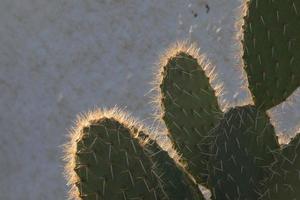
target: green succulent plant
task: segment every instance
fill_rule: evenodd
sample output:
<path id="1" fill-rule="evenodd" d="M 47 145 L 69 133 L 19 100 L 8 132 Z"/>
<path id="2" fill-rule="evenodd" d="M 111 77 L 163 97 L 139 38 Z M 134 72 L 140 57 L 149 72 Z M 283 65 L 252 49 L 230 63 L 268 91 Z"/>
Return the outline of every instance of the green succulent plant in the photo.
<path id="1" fill-rule="evenodd" d="M 172 157 L 149 136 L 151 131 L 118 109 L 104 110 L 96 110 L 78 118 L 76 125 L 71 131 L 70 140 L 66 145 L 66 172 L 71 189 L 70 197 L 74 199 L 91 200 L 113 199 L 136 200 L 162 200 L 166 199 L 191 200 L 205 199 L 197 184 L 201 184 L 211 191 L 211 198 L 217 200 L 253 200 L 257 199 L 290 200 L 300 199 L 300 134 L 295 133 L 289 144 L 279 144 L 274 128 L 266 111 L 287 99 L 300 85 L 300 0 L 251 0 L 244 3 L 241 40 L 243 48 L 242 57 L 254 103 L 249 105 L 235 107 L 223 112 L 218 103 L 217 97 L 222 91 L 210 84 L 215 75 L 205 58 L 199 54 L 196 46 L 185 43 L 175 43 L 162 57 L 157 75 L 156 89 L 160 92 L 155 101 L 159 103 L 161 110 L 161 118 L 167 126 L 169 139 L 180 156 Z"/>

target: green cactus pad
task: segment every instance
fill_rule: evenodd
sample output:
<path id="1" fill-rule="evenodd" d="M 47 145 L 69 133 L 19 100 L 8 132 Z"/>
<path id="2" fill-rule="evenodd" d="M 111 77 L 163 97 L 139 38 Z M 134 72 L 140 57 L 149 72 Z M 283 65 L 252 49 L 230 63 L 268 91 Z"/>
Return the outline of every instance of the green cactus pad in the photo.
<path id="1" fill-rule="evenodd" d="M 210 85 L 209 80 L 206 76 L 202 68 L 196 58 L 183 51 L 180 51 L 176 54 L 168 58 L 165 66 L 160 66 L 163 68 L 161 76 L 163 77 L 160 87 L 162 95 L 163 118 L 169 131 L 169 135 L 171 140 L 174 144 L 175 149 L 182 155 L 183 161 L 187 163 L 187 169 L 199 183 L 205 184 L 208 175 L 207 168 L 209 135 L 209 131 L 215 126 L 222 114 L 219 108 L 216 96 L 214 91 Z"/>
<path id="2" fill-rule="evenodd" d="M 246 106 L 242 107 L 237 107 L 229 110 L 214 131 L 215 138 L 215 143 L 212 147 L 211 153 L 215 154 L 210 161 L 210 173 L 209 182 L 212 189 L 212 193 L 215 199 L 233 200 L 240 199 L 257 199 L 258 195 L 257 192 L 259 188 L 258 182 L 265 176 L 263 176 L 265 172 L 264 167 L 269 165 L 273 160 L 271 150 L 278 148 L 278 145 L 272 125 L 270 124 L 268 116 L 266 116 L 265 111 L 261 112 L 253 106 Z"/>
<path id="3" fill-rule="evenodd" d="M 154 153 L 152 157 L 154 161 L 156 161 L 155 171 L 159 174 L 161 174 L 160 179 L 164 183 L 163 188 L 167 191 L 169 199 L 182 200 L 180 199 L 189 200 L 204 200 L 204 198 L 196 183 L 193 181 L 185 171 L 185 169 L 181 166 L 176 165 L 175 161 L 170 158 L 167 152 L 164 151 L 153 141 L 148 143 L 151 144 L 149 147 Z"/>
<path id="4" fill-rule="evenodd" d="M 281 150 L 277 151 L 275 156 L 277 159 L 276 163 L 270 168 L 271 175 L 269 180 L 267 180 L 267 184 L 265 186 L 265 190 L 261 199 L 280 200 L 284 200 L 288 199 L 295 200 L 300 198 L 300 134 L 298 134 L 289 144 L 284 146 Z"/>
<path id="5" fill-rule="evenodd" d="M 266 110 L 284 101 L 300 85 L 300 0 L 250 0 L 248 3 L 248 12 L 244 19 L 244 39 L 243 43 L 244 49 L 244 53 L 243 57 L 245 65 L 245 69 L 248 75 L 249 87 L 254 96 L 255 104 L 260 107 Z"/>
<path id="6" fill-rule="evenodd" d="M 106 199 L 126 200 L 135 199 L 151 200 L 160 199 L 203 199 L 197 187 L 188 177 L 184 172 L 180 171 L 178 167 L 172 159 L 168 156 L 167 152 L 163 151 L 154 141 L 149 139 L 142 131 L 133 127 L 129 127 L 113 118 L 104 118 L 96 120 L 90 121 L 88 125 L 84 126 L 81 131 L 81 136 L 76 142 L 75 163 L 74 170 L 77 176 L 77 182 L 75 183 L 79 191 L 79 199 L 87 200 Z M 169 169 L 166 173 L 165 169 Z"/>

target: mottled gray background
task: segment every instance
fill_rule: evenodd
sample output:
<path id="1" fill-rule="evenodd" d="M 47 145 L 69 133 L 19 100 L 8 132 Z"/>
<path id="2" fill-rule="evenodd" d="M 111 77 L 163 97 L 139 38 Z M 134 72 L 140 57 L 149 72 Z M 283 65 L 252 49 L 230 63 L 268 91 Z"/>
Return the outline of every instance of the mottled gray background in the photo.
<path id="1" fill-rule="evenodd" d="M 96 107 L 110 107 L 116 105 L 125 108 L 135 116 L 144 120 L 148 124 L 152 123 L 153 109 L 149 103 L 152 95 L 147 95 L 151 87 L 150 83 L 153 79 L 154 64 L 163 50 L 176 40 L 189 39 L 197 43 L 215 66 L 226 92 L 219 100 L 230 105 L 236 105 L 249 98 L 248 91 L 241 88 L 247 83 L 243 80 L 236 55 L 237 49 L 233 48 L 235 31 L 234 26 L 236 8 L 240 5 L 241 0 L 102 0 L 0 0 L 0 7 L 0 164 L 0 199 L 11 200 L 42 200 L 65 199 L 67 194 L 66 182 L 62 174 L 63 169 L 61 146 L 66 140 L 67 131 L 78 113 Z M 290 134 L 297 129 L 296 122 L 300 120 L 299 91 L 285 106 L 273 111 L 279 133 Z M 292 116 L 292 120 L 280 120 Z M 210 9 L 205 8 L 207 3 Z"/>

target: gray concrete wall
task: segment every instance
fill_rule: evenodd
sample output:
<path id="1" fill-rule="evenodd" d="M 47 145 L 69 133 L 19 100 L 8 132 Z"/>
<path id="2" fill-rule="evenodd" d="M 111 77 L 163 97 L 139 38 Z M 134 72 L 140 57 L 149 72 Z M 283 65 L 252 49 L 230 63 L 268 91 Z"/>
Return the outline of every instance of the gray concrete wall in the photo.
<path id="1" fill-rule="evenodd" d="M 67 195 L 66 182 L 62 174 L 63 169 L 61 145 L 66 141 L 67 129 L 71 127 L 76 114 L 97 107 L 110 107 L 116 105 L 126 109 L 136 117 L 144 119 L 147 124 L 152 125 L 153 108 L 149 103 L 152 95 L 146 95 L 152 87 L 149 83 L 153 80 L 154 64 L 163 50 L 177 40 L 188 39 L 197 43 L 215 66 L 226 93 L 219 99 L 222 104 L 236 105 L 249 100 L 248 90 L 242 88 L 247 83 L 242 77 L 242 71 L 235 57 L 237 49 L 233 48 L 235 31 L 234 26 L 236 9 L 241 4 L 239 0 L 114 0 L 0 0 L 0 7 L 0 164 L 0 199 L 11 200 L 21 199 L 28 200 L 42 200 L 65 199 Z M 295 119 L 277 122 L 279 132 L 289 133 L 296 129 L 296 122 L 300 120 L 300 99 L 294 94 L 293 105 L 282 112 L 274 111 L 277 121 L 291 115 Z M 206 9 L 206 3 L 210 9 Z"/>

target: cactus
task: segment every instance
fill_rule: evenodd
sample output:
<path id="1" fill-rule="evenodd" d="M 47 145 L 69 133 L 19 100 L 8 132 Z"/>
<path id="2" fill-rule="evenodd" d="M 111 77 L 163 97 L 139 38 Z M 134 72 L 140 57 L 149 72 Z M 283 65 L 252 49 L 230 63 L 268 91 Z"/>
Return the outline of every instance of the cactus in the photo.
<path id="1" fill-rule="evenodd" d="M 229 110 L 225 115 L 216 128 L 214 134 L 216 137 L 214 144 L 211 149 L 211 153 L 216 155 L 211 156 L 209 164 L 211 164 L 209 168 L 211 176 L 209 180 L 215 195 L 218 199 L 258 199 L 257 191 L 260 189 L 259 183 L 261 178 L 265 175 L 263 168 L 273 162 L 273 157 L 270 150 L 278 147 L 278 144 L 274 134 L 274 130 L 266 114 L 255 107 L 248 105 L 249 106 L 237 107 Z"/>
<path id="2" fill-rule="evenodd" d="M 272 199 L 276 200 L 287 199 L 298 199 L 300 196 L 300 192 L 299 188 L 300 182 L 299 178 L 300 158 L 298 155 L 300 151 L 300 133 L 298 133 L 296 137 L 292 139 L 292 140 L 288 145 L 284 145 L 281 150 L 276 151 L 276 155 L 277 159 L 272 165 L 270 170 L 271 174 L 265 183 L 265 190 L 262 196 L 264 200 L 265 199 Z"/>
<path id="3" fill-rule="evenodd" d="M 160 98 L 163 106 L 162 118 L 165 122 L 171 134 L 169 135 L 174 144 L 177 151 L 183 154 L 184 158 L 183 162 L 187 163 L 188 169 L 193 175 L 197 182 L 205 185 L 208 176 L 207 165 L 210 133 L 221 117 L 222 113 L 218 105 L 216 96 L 214 91 L 210 85 L 209 80 L 200 66 L 205 65 L 205 59 L 197 55 L 196 47 L 190 47 L 183 43 L 177 43 L 162 57 L 161 66 L 161 71 L 157 81 L 161 90 Z"/>
<path id="4" fill-rule="evenodd" d="M 245 69 L 248 75 L 249 87 L 254 97 L 256 105 L 266 109 L 273 107 L 285 100 L 300 84 L 300 58 L 299 54 L 300 48 L 300 43 L 299 39 L 300 31 L 300 27 L 299 23 L 300 17 L 300 2 L 295 0 L 278 0 L 274 1 L 252 0 L 247 3 L 248 11 L 245 17 L 244 38 L 244 53 L 243 58 L 245 62 Z"/>
<path id="5" fill-rule="evenodd" d="M 96 110 L 80 117 L 71 133 L 71 140 L 66 146 L 66 151 L 68 163 L 66 167 L 67 174 L 69 178 L 69 183 L 73 185 L 70 196 L 75 199 L 93 200 L 98 199 L 176 199 L 189 199 L 194 200 L 203 199 L 202 195 L 198 190 L 197 186 L 185 171 L 180 164 L 170 158 L 167 152 L 162 150 L 155 141 L 149 138 L 149 132 L 134 120 L 127 115 L 116 109 L 110 110 Z"/>
<path id="6" fill-rule="evenodd" d="M 155 100 L 161 108 L 159 117 L 166 124 L 169 138 L 180 157 L 172 157 L 149 136 L 149 130 L 117 109 L 107 110 L 97 110 L 80 117 L 71 132 L 69 141 L 65 148 L 67 164 L 66 169 L 68 181 L 71 186 L 70 197 L 74 199 L 158 199 L 179 199 L 194 200 L 205 199 L 196 184 L 200 184 L 211 190 L 212 199 L 218 200 L 253 199 L 273 199 L 277 200 L 300 199 L 300 138 L 299 132 L 288 144 L 279 144 L 274 128 L 270 121 L 267 110 L 281 103 L 294 92 L 300 84 L 300 2 L 295 0 L 252 0 L 245 2 L 241 32 L 242 38 L 244 68 L 247 74 L 250 90 L 253 96 L 254 104 L 231 108 L 227 112 L 223 112 L 218 103 L 218 97 L 223 87 L 212 87 L 211 82 L 217 77 L 206 58 L 200 55 L 196 46 L 185 43 L 176 43 L 162 56 L 156 81 L 157 96 Z"/>

